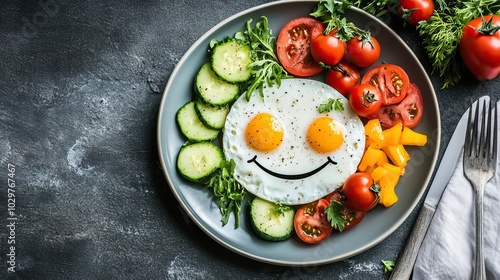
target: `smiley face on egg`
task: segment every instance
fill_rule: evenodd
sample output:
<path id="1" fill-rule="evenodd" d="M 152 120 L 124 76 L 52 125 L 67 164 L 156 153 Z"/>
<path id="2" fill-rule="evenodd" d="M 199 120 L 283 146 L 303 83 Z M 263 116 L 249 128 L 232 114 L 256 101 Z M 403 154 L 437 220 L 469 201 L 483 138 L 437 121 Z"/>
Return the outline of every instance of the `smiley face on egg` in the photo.
<path id="1" fill-rule="evenodd" d="M 349 175 L 355 172 L 363 153 L 365 144 L 364 127 L 358 116 L 351 110 L 347 99 L 331 87 L 318 81 L 302 79 L 284 79 L 280 87 L 269 87 L 264 89 L 264 99 L 255 94 L 249 102 L 242 95 L 233 105 L 226 119 L 222 144 L 226 158 L 235 160 L 236 165 L 234 176 L 249 192 L 266 200 L 292 205 L 302 204 L 314 201 L 330 193 L 341 185 Z M 333 110 L 327 113 L 319 113 L 318 108 L 320 104 L 327 103 L 330 98 L 339 98 L 344 105 L 344 111 Z"/>

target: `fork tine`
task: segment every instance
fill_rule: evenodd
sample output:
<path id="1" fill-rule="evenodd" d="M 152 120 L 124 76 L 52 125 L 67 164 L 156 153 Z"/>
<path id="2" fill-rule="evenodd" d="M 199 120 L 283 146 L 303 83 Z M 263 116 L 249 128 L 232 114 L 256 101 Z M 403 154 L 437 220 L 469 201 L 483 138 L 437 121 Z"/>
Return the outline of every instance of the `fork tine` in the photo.
<path id="1" fill-rule="evenodd" d="M 478 145 L 478 151 L 477 155 L 484 158 L 491 154 L 489 152 L 491 145 L 491 124 L 490 120 L 492 116 L 490 112 L 490 102 L 487 103 L 484 99 L 481 112 L 482 114 L 481 118 L 480 139 Z M 479 123 L 479 120 L 475 121 Z"/>
<path id="2" fill-rule="evenodd" d="M 494 114 L 492 111 L 492 117 L 494 118 L 493 123 L 493 144 L 492 142 L 493 148 L 492 157 L 495 161 L 495 166 L 496 164 L 497 155 L 498 143 L 498 112 L 497 103 L 495 103 L 495 105 L 493 107 Z"/>
<path id="3" fill-rule="evenodd" d="M 468 157 L 471 155 L 471 151 L 472 143 L 471 144 L 472 138 L 472 134 L 473 134 L 471 130 L 472 128 L 472 124 L 473 118 L 472 118 L 474 106 L 474 104 L 471 100 L 471 103 L 469 109 L 467 125 L 466 131 L 466 135 L 464 145 L 464 156 Z"/>

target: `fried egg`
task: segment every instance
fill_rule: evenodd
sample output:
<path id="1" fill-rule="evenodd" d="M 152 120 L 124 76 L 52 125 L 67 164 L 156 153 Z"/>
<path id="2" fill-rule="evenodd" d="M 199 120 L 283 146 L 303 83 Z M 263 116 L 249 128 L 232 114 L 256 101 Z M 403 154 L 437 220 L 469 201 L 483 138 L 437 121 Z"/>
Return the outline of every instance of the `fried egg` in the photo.
<path id="1" fill-rule="evenodd" d="M 323 197 L 342 185 L 349 175 L 355 172 L 363 154 L 365 143 L 364 127 L 358 116 L 351 110 L 348 100 L 333 88 L 319 81 L 303 79 L 283 79 L 280 87 L 264 87 L 263 98 L 255 93 L 248 102 L 243 94 L 233 105 L 226 119 L 222 143 L 226 159 L 233 159 L 236 164 L 234 175 L 236 179 L 249 192 L 266 200 L 291 205 L 308 203 Z M 318 109 L 321 104 L 326 104 L 332 99 L 339 99 L 345 110 L 333 110 L 321 114 Z"/>

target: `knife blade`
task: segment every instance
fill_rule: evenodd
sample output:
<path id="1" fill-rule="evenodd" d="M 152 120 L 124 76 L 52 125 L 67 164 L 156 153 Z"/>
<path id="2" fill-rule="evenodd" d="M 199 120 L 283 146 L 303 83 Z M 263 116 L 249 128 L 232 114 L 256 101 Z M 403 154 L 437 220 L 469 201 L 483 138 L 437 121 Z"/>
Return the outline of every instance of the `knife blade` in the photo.
<path id="1" fill-rule="evenodd" d="M 437 206 L 446 187 L 455 169 L 459 159 L 464 142 L 468 116 L 468 109 L 462 116 L 448 144 L 439 166 L 437 170 L 426 197 L 417 217 L 405 246 L 398 259 L 389 279 L 399 280 L 402 279 L 410 279 L 411 274 L 420 248 Z"/>

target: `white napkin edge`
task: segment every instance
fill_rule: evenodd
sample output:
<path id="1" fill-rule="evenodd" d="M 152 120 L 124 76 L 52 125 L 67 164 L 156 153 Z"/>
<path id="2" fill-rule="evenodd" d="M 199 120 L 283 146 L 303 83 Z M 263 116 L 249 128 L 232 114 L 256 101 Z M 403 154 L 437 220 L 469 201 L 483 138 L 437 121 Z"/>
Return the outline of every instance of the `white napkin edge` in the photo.
<path id="1" fill-rule="evenodd" d="M 414 267 L 412 280 L 424 279 L 471 279 L 473 271 L 475 239 L 474 215 L 474 196 L 472 187 L 463 174 L 463 150 L 455 170 L 443 194 L 422 244 Z M 500 185 L 500 159 L 497 158 L 497 169 L 493 178 L 486 185 L 484 197 L 484 221 L 483 226 L 485 263 L 487 279 L 500 279 Z"/>

